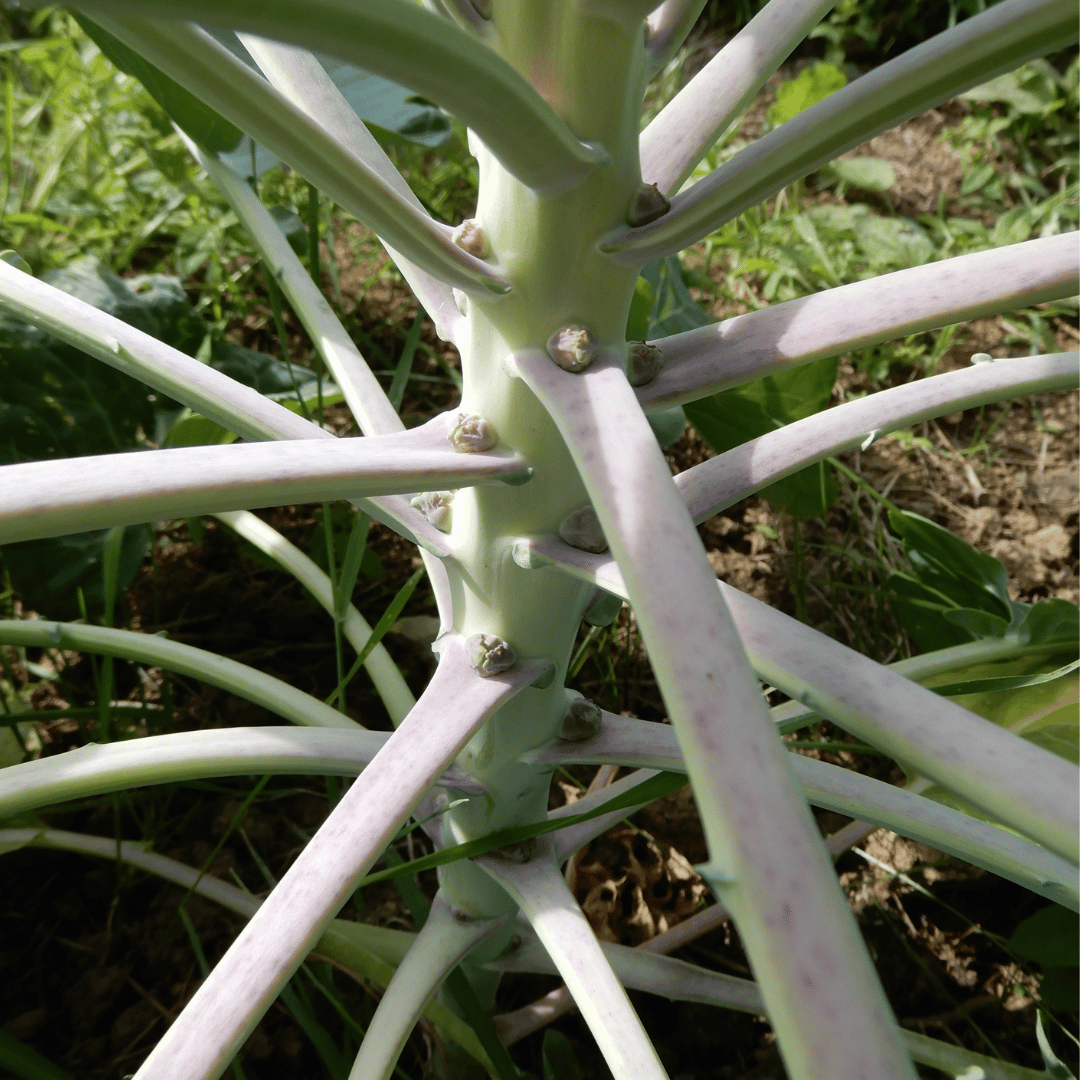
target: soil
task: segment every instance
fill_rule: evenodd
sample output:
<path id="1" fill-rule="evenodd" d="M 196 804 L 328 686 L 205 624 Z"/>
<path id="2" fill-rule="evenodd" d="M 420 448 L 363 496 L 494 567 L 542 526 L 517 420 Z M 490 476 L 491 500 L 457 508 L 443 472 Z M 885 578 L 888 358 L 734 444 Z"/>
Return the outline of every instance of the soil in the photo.
<path id="1" fill-rule="evenodd" d="M 200 965 L 179 912 L 183 907 L 211 965 L 222 955 L 243 921 L 195 896 L 119 865 L 58 852 L 22 850 L 4 856 L 0 1024 L 81 1080 L 115 1080 L 130 1075 L 200 983 Z M 1046 902 L 1018 887 L 879 829 L 862 850 L 907 876 L 893 877 L 851 852 L 837 866 L 901 1025 L 1039 1069 L 1034 1030 L 1037 971 L 1021 969 L 996 943 Z M 930 516 L 1007 565 L 1014 598 L 1077 597 L 1077 397 L 1060 394 L 949 416 L 922 426 L 911 439 L 884 439 L 841 460 L 899 506 Z M 337 681 L 331 624 L 290 578 L 253 557 L 225 527 L 210 521 L 198 539 L 179 521 L 160 531 L 153 555 L 127 596 L 128 624 L 232 656 L 325 698 Z M 285 871 L 341 790 L 335 782 L 283 777 L 269 782 L 253 805 L 244 804 L 250 785 L 231 781 L 143 790 L 69 807 L 48 815 L 51 826 L 93 834 L 151 839 L 155 850 L 261 893 Z M 841 495 L 825 520 L 794 526 L 757 498 L 748 499 L 699 529 L 719 577 L 793 615 L 802 603 L 791 588 L 799 558 L 807 580 L 804 618 L 884 661 L 908 654 L 910 644 L 874 595 L 835 590 L 877 555 L 879 510 L 856 486 L 841 478 Z M 577 860 L 574 887 L 601 937 L 636 945 L 690 913 L 706 892 L 691 866 L 707 857 L 691 794 L 684 788 L 596 843 Z M 673 1080 L 778 1080 L 785 1074 L 765 1020 L 632 994 Z M 351 245 L 358 258 L 341 280 L 349 317 L 380 370 L 392 371 L 416 306 L 369 238 L 354 227 L 336 238 L 339 253 Z M 665 711 L 626 608 L 578 673 L 574 686 L 614 712 L 663 722 Z M 117 697 L 164 705 L 159 731 L 275 722 L 264 710 L 191 680 L 117 663 Z M 874 141 L 869 150 L 897 166 L 901 207 L 917 211 L 955 193 L 959 174 L 933 147 L 940 111 Z M 243 1052 L 243 1073 L 254 1080 L 281 1080 L 324 1075 L 311 1044 L 280 1000 L 255 1030 Z M 457 358 L 426 320 L 414 370 L 434 381 L 412 383 L 402 411 L 418 418 L 454 405 L 456 391 L 444 377 Z M 354 601 L 373 623 L 418 561 L 413 549 L 376 524 L 368 541 L 383 563 L 383 578 L 362 577 Z M 35 709 L 56 709 L 93 700 L 92 663 L 76 654 L 44 656 L 31 650 L 27 659 L 54 666 L 65 679 L 34 697 Z M 1024 353 L 1000 318 L 964 326 L 937 370 L 965 366 L 972 352 Z M 725 925 L 677 954 L 735 975 L 749 972 L 736 933 Z M 413 925 L 394 885 L 370 886 L 342 915 L 405 928 Z M 94 738 L 93 726 L 61 718 L 36 723 L 44 754 L 56 754 Z M 387 641 L 417 693 L 433 668 L 428 649 L 399 632 Z M 609 1076 L 581 1020 L 570 1014 L 555 1025 L 570 1037 L 585 1078 Z M 265 518 L 306 550 L 319 508 L 299 506 L 268 511 Z M 426 1076 L 440 1055 L 435 1032 L 421 1027 L 400 1062 L 406 1076 Z M 552 978 L 511 977 L 500 991 L 499 1010 L 517 1009 L 558 985 Z M 349 688 L 349 713 L 372 728 L 389 728 L 385 711 L 361 676 Z M 376 1003 L 371 990 L 337 971 L 333 984 L 354 1018 L 365 1027 Z M 804 751 L 889 779 L 901 776 L 889 761 L 845 752 Z M 268 314 L 232 331 L 243 344 L 273 352 L 276 347 Z M 669 452 L 673 471 L 709 456 L 689 430 Z M 514 1049 L 518 1065 L 542 1076 L 539 1034 Z M 868 388 L 866 378 L 844 364 L 836 396 Z M 1076 348 L 1077 329 L 1059 318 L 1054 327 L 1061 348 Z M 334 1015 L 307 982 L 316 1016 L 336 1033 Z M 431 599 L 417 591 L 403 614 L 431 616 Z M 577 794 L 565 777 L 552 788 L 553 806 Z M 305 355 L 308 342 L 290 320 L 293 355 Z M 844 818 L 818 813 L 824 835 L 842 826 Z M 340 434 L 350 434 L 343 412 L 328 417 Z M 1076 1016 L 1055 1014 L 1075 1034 Z M 571 770 L 586 785 L 593 769 Z M 816 735 L 839 734 L 820 724 Z"/>

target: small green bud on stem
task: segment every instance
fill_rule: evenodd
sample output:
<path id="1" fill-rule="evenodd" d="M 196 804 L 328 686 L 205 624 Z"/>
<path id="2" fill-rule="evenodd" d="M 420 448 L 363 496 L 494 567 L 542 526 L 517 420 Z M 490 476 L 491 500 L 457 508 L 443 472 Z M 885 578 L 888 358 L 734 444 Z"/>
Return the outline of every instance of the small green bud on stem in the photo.
<path id="1" fill-rule="evenodd" d="M 642 184 L 635 196 L 627 215 L 627 223 L 633 227 L 643 226 L 652 222 L 665 215 L 670 209 L 671 205 L 670 201 L 664 194 L 660 192 L 656 184 Z"/>
<path id="2" fill-rule="evenodd" d="M 559 728 L 558 737 L 563 740 L 577 742 L 591 738 L 599 732 L 602 722 L 602 713 L 599 707 L 584 697 L 580 697 L 573 700 L 569 705 Z"/>
<path id="3" fill-rule="evenodd" d="M 465 642 L 468 658 L 475 671 L 481 676 L 487 678 L 507 670 L 516 663 L 516 655 L 508 643 L 493 635 L 475 634 Z"/>
<path id="4" fill-rule="evenodd" d="M 492 449 L 496 443 L 495 432 L 489 423 L 480 417 L 462 412 L 458 414 L 447 437 L 456 451 L 463 453 L 477 453 Z"/>
<path id="5" fill-rule="evenodd" d="M 631 386 L 638 387 L 646 385 L 655 379 L 663 368 L 665 363 L 665 357 L 660 349 L 642 342 L 631 342 L 628 347 L 628 353 L 627 376 Z"/>
<path id="6" fill-rule="evenodd" d="M 427 520 L 440 532 L 449 533 L 452 526 L 452 509 L 451 504 L 455 493 L 451 491 L 438 491 L 436 492 L 424 492 L 414 497 L 411 501 L 412 506 L 420 511 Z"/>
<path id="7" fill-rule="evenodd" d="M 576 373 L 584 370 L 592 364 L 599 354 L 600 348 L 598 340 L 592 332 L 586 328 L 578 326 L 567 326 L 556 331 L 547 341 L 547 351 L 552 360 L 560 367 L 569 372 Z"/>
<path id="8" fill-rule="evenodd" d="M 457 226 L 452 235 L 452 241 L 468 253 L 480 259 L 487 259 L 492 255 L 492 249 L 484 231 L 477 219 L 467 219 Z"/>
<path id="9" fill-rule="evenodd" d="M 528 862 L 535 856 L 537 848 L 537 841 L 534 836 L 515 844 L 511 844 L 492 853 L 496 856 L 516 864 L 523 864 Z"/>
<path id="10" fill-rule="evenodd" d="M 602 553 L 608 549 L 608 544 L 595 511 L 590 505 L 568 513 L 558 527 L 558 534 L 567 544 L 580 550 L 595 553 Z"/>

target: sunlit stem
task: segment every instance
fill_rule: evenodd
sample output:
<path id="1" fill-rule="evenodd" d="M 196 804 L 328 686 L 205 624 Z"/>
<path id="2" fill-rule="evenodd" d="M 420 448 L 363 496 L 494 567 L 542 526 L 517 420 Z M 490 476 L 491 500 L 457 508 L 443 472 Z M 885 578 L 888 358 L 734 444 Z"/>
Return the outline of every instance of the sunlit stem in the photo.
<path id="1" fill-rule="evenodd" d="M 569 442 L 617 564 L 694 784 L 711 860 L 703 875 L 732 912 L 764 993 L 790 1076 L 804 1080 L 852 1071 L 856 1059 L 868 1078 L 914 1076 L 898 1042 L 894 1022 L 850 912 L 821 848 L 819 833 L 796 786 L 732 619 L 715 588 L 715 577 L 685 507 L 670 478 L 668 465 L 625 377 L 616 351 L 612 350 L 579 375 L 564 372 L 538 351 L 515 354 L 513 367 L 551 413 Z M 669 607 L 672 596 L 681 598 L 677 615 Z"/>
<path id="2" fill-rule="evenodd" d="M 411 189 L 315 56 L 303 50 L 267 39 L 241 33 L 238 37 L 274 86 L 330 134 L 337 142 L 363 161 L 385 182 L 420 211 L 426 213 Z M 432 318 L 441 337 L 453 340 L 453 328 L 460 319 L 450 287 L 390 246 L 388 251 L 423 308 Z M 391 430 L 396 428 L 373 425 L 400 423 L 392 410 L 389 416 L 377 402 L 382 390 L 362 412 L 353 411 L 366 432 L 363 421 L 368 411 L 373 430 Z M 292 252 L 286 241 L 282 256 Z"/>
<path id="3" fill-rule="evenodd" d="M 138 1071 L 139 1080 L 206 1080 L 219 1076 L 366 872 L 432 784 L 472 734 L 500 703 L 537 677 L 538 670 L 520 664 L 517 671 L 485 680 L 476 675 L 466 658 L 464 644 L 456 637 L 444 642 L 440 664 L 418 704 L 348 791 Z"/>
<path id="4" fill-rule="evenodd" d="M 656 380 L 638 390 L 638 399 L 647 410 L 660 410 L 817 360 L 912 334 L 1074 295 L 1080 288 L 1076 251 L 1080 235 L 1073 232 L 952 258 L 840 286 L 651 342 L 662 350 L 665 364 Z"/>
<path id="5" fill-rule="evenodd" d="M 532 925 L 569 988 L 584 1018 L 589 1024 L 615 1080 L 667 1080 L 666 1073 L 623 988 L 604 955 L 594 933 L 556 866 L 548 844 L 540 844 L 535 855 L 522 865 L 489 856 L 479 860 L 484 869 L 510 893 Z"/>
<path id="6" fill-rule="evenodd" d="M 386 990 L 368 1027 L 368 1032 L 350 1072 L 350 1080 L 383 1080 L 390 1075 L 414 1025 L 446 976 L 458 962 L 498 928 L 503 920 L 464 920 L 456 916 L 442 896 L 436 896 L 427 919 L 414 944 L 402 961 Z"/>

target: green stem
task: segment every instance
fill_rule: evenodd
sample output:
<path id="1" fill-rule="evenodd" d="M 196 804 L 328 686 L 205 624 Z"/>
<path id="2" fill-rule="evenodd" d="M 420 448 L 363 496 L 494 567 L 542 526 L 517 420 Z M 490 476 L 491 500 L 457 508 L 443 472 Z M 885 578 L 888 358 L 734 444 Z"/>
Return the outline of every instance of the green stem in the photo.
<path id="1" fill-rule="evenodd" d="M 160 636 L 73 623 L 59 623 L 42 620 L 1 620 L 0 625 L 0 643 L 37 646 L 45 649 L 56 647 L 120 657 L 182 674 L 221 688 L 260 705 L 294 723 L 311 726 L 356 729 L 359 725 L 312 697 L 271 676 L 208 651 L 168 640 Z"/>

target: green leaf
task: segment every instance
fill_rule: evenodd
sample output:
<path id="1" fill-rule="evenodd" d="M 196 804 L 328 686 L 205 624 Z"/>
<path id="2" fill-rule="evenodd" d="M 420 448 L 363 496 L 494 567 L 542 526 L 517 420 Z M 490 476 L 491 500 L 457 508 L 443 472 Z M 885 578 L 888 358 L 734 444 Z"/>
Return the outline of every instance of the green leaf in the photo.
<path id="1" fill-rule="evenodd" d="M 0 769 L 7 768 L 11 766 L 21 764 L 26 757 L 25 740 L 32 730 L 30 723 L 11 723 L 11 717 L 4 715 L 3 720 L 5 726 L 0 727 Z"/>
<path id="2" fill-rule="evenodd" d="M 1050 111 L 1058 104 L 1060 99 L 1051 80 L 1041 77 L 1028 66 L 1009 72 L 959 95 L 962 100 L 984 103 L 1004 103 L 1017 113 L 1031 115 L 1040 115 Z"/>
<path id="3" fill-rule="evenodd" d="M 1044 1014 L 1042 1009 L 1037 1011 L 1036 1032 L 1037 1043 L 1046 1068 L 1047 1080 L 1077 1080 L 1071 1070 L 1062 1062 L 1058 1058 L 1054 1052 L 1047 1037 L 1044 1027 Z M 1071 991 L 1075 1001 L 1076 991 L 1076 971 L 1063 973 L 1072 974 L 1073 978 Z M 1076 1011 L 1075 1004 L 1071 1011 Z"/>
<path id="4" fill-rule="evenodd" d="M 908 573 L 895 573 L 886 580 L 883 592 L 888 596 L 893 615 L 922 652 L 929 652 L 972 641 L 972 637 L 963 627 L 948 623 L 943 617 L 944 612 L 953 606 L 945 595 L 929 587 Z"/>
<path id="5" fill-rule="evenodd" d="M 8 264 L 25 273 L 32 275 L 32 269 L 28 263 L 15 251 L 11 249 L 0 250 L 0 260 Z M 8 219 L 10 223 L 10 214 Z"/>
<path id="6" fill-rule="evenodd" d="M 739 262 L 731 272 L 731 277 L 737 277 L 747 273 L 760 272 L 770 273 L 774 271 L 778 268 L 778 264 L 773 260 L 765 258 L 756 257 L 752 257 Z"/>
<path id="7" fill-rule="evenodd" d="M 858 245 L 874 269 L 881 271 L 892 268 L 904 268 L 924 264 L 934 257 L 934 244 L 921 227 L 906 219 L 881 217 L 871 214 L 858 217 L 855 224 L 855 233 Z"/>
<path id="8" fill-rule="evenodd" d="M 3 564 L 26 607 L 52 619 L 62 621 L 80 618 L 76 589 L 82 588 L 88 613 L 93 616 L 104 610 L 103 558 L 108 529 L 5 545 L 0 552 Z M 117 583 L 121 592 L 130 585 L 140 567 L 148 545 L 146 525 L 132 525 L 125 529 L 121 550 Z"/>
<path id="9" fill-rule="evenodd" d="M 294 978 L 281 990 L 280 999 L 309 1039 L 332 1080 L 348 1080 L 350 1063 L 338 1049 L 331 1034 L 319 1021 L 313 1011 L 311 1004 L 299 980 Z"/>
<path id="10" fill-rule="evenodd" d="M 645 340 L 649 333 L 651 316 L 654 302 L 654 287 L 645 277 L 639 277 L 636 282 L 634 294 L 631 301 L 626 330 L 626 341 L 640 341 Z"/>
<path id="11" fill-rule="evenodd" d="M 611 625 L 620 612 L 624 601 L 620 596 L 600 590 L 600 595 L 598 599 L 594 600 L 583 616 L 584 621 L 591 626 L 604 627 Z"/>
<path id="12" fill-rule="evenodd" d="M 889 512 L 890 525 L 903 541 L 915 575 L 921 583 L 939 591 L 957 608 L 973 608 L 990 613 L 1011 622 L 1013 614 L 1008 592 L 1008 574 L 1002 563 L 988 555 L 978 551 L 943 527 L 928 519 L 912 512 L 893 508 Z"/>
<path id="13" fill-rule="evenodd" d="M 270 355 L 244 347 L 227 340 L 213 343 L 210 363 L 212 367 L 233 379 L 255 389 L 264 395 L 271 396 L 276 394 L 295 395 L 295 389 L 309 382 L 312 373 L 308 369 L 276 359 Z"/>
<path id="14" fill-rule="evenodd" d="M 1035 686 L 1055 681 L 1080 668 L 1080 659 L 1048 673 L 971 680 L 934 687 L 935 692 L 943 696 L 956 696 L 965 694 L 995 692 Z"/>
<path id="15" fill-rule="evenodd" d="M 79 25 L 116 67 L 139 80 L 147 91 L 176 124 L 198 144 L 210 153 L 221 153 L 234 150 L 241 141 L 244 133 L 162 72 L 92 21 L 77 13 L 72 13 Z"/>
<path id="16" fill-rule="evenodd" d="M 542 1045 L 542 1055 L 544 1074 L 544 1080 L 581 1080 L 581 1074 L 570 1042 L 563 1034 L 550 1028 L 545 1033 Z"/>
<path id="17" fill-rule="evenodd" d="M 1080 1009 L 1080 993 L 1077 988 L 1080 981 L 1080 967 L 1054 966 L 1045 968 L 1039 983 L 1039 995 L 1045 1005 L 1053 1008 L 1075 1013 Z M 1060 1061 L 1064 1072 L 1049 1070 L 1051 1076 L 1074 1079 L 1073 1075 Z"/>
<path id="18" fill-rule="evenodd" d="M 957 607 L 944 610 L 942 616 L 946 622 L 958 627 L 970 636 L 971 641 L 1004 636 L 1010 625 L 1001 617 L 979 609 Z"/>
<path id="19" fill-rule="evenodd" d="M 0 1066 L 22 1080 L 73 1080 L 72 1075 L 55 1065 L 35 1050 L 23 1043 L 8 1032 L 0 1029 Z"/>
<path id="20" fill-rule="evenodd" d="M 837 374 L 838 360 L 826 358 L 685 405 L 686 414 L 703 440 L 719 454 L 786 424 L 821 411 L 830 401 Z M 821 516 L 837 497 L 838 489 L 831 470 L 823 463 L 817 463 L 762 489 L 760 495 L 780 511 L 802 519 Z"/>
<path id="21" fill-rule="evenodd" d="M 372 629 L 370 636 L 357 656 L 352 666 L 333 692 L 326 698 L 326 704 L 332 705 L 344 691 L 375 648 L 397 620 L 409 599 L 425 572 L 422 567 L 414 572 L 397 593 L 379 620 Z"/>
<path id="22" fill-rule="evenodd" d="M 684 409 L 680 406 L 675 406 L 669 409 L 659 412 L 647 414 L 647 419 L 660 446 L 665 448 L 675 443 L 681 436 L 686 426 L 687 418 Z"/>
<path id="23" fill-rule="evenodd" d="M 0 463 L 108 453 L 140 446 L 144 435 L 155 434 L 159 413 L 179 409 L 179 405 L 160 395 L 150 395 L 145 385 L 14 316 L 0 315 Z M 178 279 L 154 273 L 123 280 L 95 257 L 85 257 L 42 275 L 43 281 L 183 351 L 193 351 L 205 335 L 205 326 L 193 311 Z"/>
<path id="24" fill-rule="evenodd" d="M 163 445 L 170 448 L 204 445 L 219 445 L 234 442 L 238 437 L 235 433 L 230 432 L 216 422 L 190 410 L 185 410 L 172 426 Z"/>
<path id="25" fill-rule="evenodd" d="M 926 681 L 928 688 L 954 696 L 963 707 L 1074 763 L 1080 761 L 1080 681 L 1074 661 L 1075 647 L 1074 643 L 1067 653 L 1047 656 L 1028 655 L 1004 662 L 976 665 L 937 676 Z M 1006 685 L 1017 680 L 1021 685 Z"/>
<path id="26" fill-rule="evenodd" d="M 973 167 L 965 174 L 961 186 L 960 194 L 964 196 L 974 193 L 982 189 L 995 176 L 996 171 L 991 164 L 986 163 Z"/>
<path id="27" fill-rule="evenodd" d="M 669 256 L 664 259 L 651 261 L 641 270 L 641 277 L 653 288 L 653 307 L 650 315 L 647 334 L 641 336 L 653 339 L 674 334 L 708 325 L 714 321 L 692 297 L 685 283 L 682 268 L 677 256 Z"/>
<path id="28" fill-rule="evenodd" d="M 1032 606 L 1019 628 L 1021 640 L 1031 644 L 1046 644 L 1059 642 L 1074 645 L 1080 638 L 1080 607 L 1059 597 L 1037 602 Z"/>
<path id="29" fill-rule="evenodd" d="M 869 192 L 882 192 L 892 187 L 896 180 L 895 170 L 887 161 L 874 157 L 861 156 L 835 161 L 821 170 L 826 175 Z"/>
<path id="30" fill-rule="evenodd" d="M 1036 962 L 1045 967 L 1060 966 L 1074 966 L 1073 962 L 1080 956 L 1080 916 L 1060 905 L 1052 904 L 1042 909 L 1020 923 L 1007 943 L 1009 950 L 1024 958 Z"/>
<path id="31" fill-rule="evenodd" d="M 304 223 L 296 212 L 288 206 L 274 206 L 269 209 L 270 214 L 281 232 L 285 236 L 295 253 L 299 256 L 308 256 L 308 235 Z"/>
<path id="32" fill-rule="evenodd" d="M 344 502 L 337 502 L 331 505 L 330 519 L 336 566 L 344 567 L 357 514 L 356 509 Z M 325 526 L 320 514 L 319 522 L 312 532 L 309 543 L 309 555 L 323 571 L 329 572 L 325 531 Z M 359 571 L 374 580 L 381 581 L 384 574 L 382 561 L 374 550 L 365 546 L 360 562 Z"/>
<path id="33" fill-rule="evenodd" d="M 775 127 L 781 125 L 846 85 L 847 77 L 835 66 L 825 61 L 806 67 L 794 80 L 785 80 L 778 88 L 775 103 L 769 107 L 767 115 L 770 123 Z"/>

